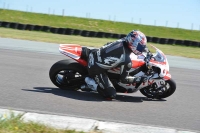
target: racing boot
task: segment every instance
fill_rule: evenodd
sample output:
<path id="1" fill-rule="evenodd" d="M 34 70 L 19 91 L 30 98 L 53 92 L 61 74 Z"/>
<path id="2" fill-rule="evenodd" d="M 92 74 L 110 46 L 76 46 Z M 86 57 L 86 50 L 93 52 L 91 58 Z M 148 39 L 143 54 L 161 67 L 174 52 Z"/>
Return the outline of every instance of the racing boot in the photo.
<path id="1" fill-rule="evenodd" d="M 107 87 L 109 88 L 104 89 L 99 86 L 97 88 L 97 92 L 103 97 L 107 100 L 111 100 L 116 98 L 116 92 L 115 88 L 111 87 Z"/>
<path id="2" fill-rule="evenodd" d="M 96 84 L 96 83 L 92 78 L 88 77 L 87 78 L 86 76 L 85 81 L 87 85 L 83 85 L 81 86 L 81 90 L 86 91 L 97 91 L 97 88 L 98 84 Z"/>
<path id="3" fill-rule="evenodd" d="M 95 79 L 95 80 L 98 84 L 97 90 L 100 95 L 101 95 L 108 100 L 111 100 L 116 98 L 116 91 L 112 83 L 108 77 L 106 73 L 104 73 L 96 75 L 94 79 Z"/>

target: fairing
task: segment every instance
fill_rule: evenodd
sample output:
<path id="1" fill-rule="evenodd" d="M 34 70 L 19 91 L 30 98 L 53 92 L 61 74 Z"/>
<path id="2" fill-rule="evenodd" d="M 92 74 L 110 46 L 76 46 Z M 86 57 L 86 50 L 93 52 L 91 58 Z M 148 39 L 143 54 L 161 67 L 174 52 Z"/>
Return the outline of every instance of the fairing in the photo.
<path id="1" fill-rule="evenodd" d="M 162 51 L 152 45 L 150 46 L 153 47 L 156 51 L 157 52 L 153 54 L 153 58 L 150 60 L 150 64 L 153 66 L 159 67 L 161 71 L 160 72 L 159 76 L 162 77 L 168 76 L 166 77 L 170 78 L 171 76 L 169 73 L 169 65 L 166 57 Z"/>
<path id="2" fill-rule="evenodd" d="M 82 46 L 75 44 L 60 44 L 59 49 L 60 52 L 65 55 L 75 60 L 84 66 L 87 66 L 87 62 L 85 60 L 81 59 L 82 47 Z"/>

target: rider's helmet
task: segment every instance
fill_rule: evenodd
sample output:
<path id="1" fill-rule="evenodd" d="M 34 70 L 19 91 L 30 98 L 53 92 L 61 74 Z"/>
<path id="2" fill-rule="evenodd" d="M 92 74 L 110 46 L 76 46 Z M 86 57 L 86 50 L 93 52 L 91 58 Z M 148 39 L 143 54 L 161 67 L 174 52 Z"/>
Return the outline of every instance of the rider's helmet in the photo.
<path id="1" fill-rule="evenodd" d="M 135 30 L 131 31 L 125 38 L 125 41 L 128 43 L 128 47 L 133 51 L 133 53 L 137 54 L 136 55 L 141 53 L 145 50 L 147 42 L 146 36 L 141 32 L 137 30 Z"/>

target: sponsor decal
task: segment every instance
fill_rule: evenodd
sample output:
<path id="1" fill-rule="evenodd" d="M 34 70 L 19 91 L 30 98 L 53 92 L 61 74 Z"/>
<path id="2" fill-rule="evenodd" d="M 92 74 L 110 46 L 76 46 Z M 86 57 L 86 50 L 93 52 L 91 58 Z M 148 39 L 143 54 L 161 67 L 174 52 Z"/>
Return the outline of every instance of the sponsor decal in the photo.
<path id="1" fill-rule="evenodd" d="M 89 68 L 94 65 L 94 58 L 92 53 L 90 53 L 89 56 L 88 66 Z"/>
<path id="2" fill-rule="evenodd" d="M 124 61 L 124 57 L 126 57 L 122 54 L 120 58 L 112 57 L 108 57 L 104 59 L 104 64 L 98 63 L 96 62 L 97 65 L 102 68 L 107 69 L 113 68 L 117 66 L 119 64 Z"/>
<path id="3" fill-rule="evenodd" d="M 75 55 L 71 53 L 64 51 L 62 51 L 60 50 L 61 53 L 65 55 L 75 59 L 79 59 L 81 57 L 76 55 Z"/>
<path id="4" fill-rule="evenodd" d="M 102 62 L 100 50 L 100 48 L 97 52 L 97 58 L 99 62 Z"/>
<path id="5" fill-rule="evenodd" d="M 116 62 L 119 62 L 120 59 L 115 57 L 106 57 L 104 60 L 104 64 L 106 64 L 110 65 Z"/>
<path id="6" fill-rule="evenodd" d="M 152 85 L 154 82 L 154 80 L 150 81 L 149 79 L 148 82 L 143 82 L 143 86 L 144 85 L 147 83 L 149 84 L 147 85 Z"/>

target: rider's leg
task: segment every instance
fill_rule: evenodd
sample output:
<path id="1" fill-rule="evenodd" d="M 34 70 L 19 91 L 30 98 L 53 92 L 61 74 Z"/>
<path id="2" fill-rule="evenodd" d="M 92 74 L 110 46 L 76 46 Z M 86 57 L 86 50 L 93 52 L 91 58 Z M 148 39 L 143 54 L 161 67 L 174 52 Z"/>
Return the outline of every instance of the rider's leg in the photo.
<path id="1" fill-rule="evenodd" d="M 95 78 L 95 80 L 98 84 L 97 90 L 99 94 L 106 98 L 109 98 L 114 99 L 116 96 L 116 91 L 112 83 L 108 77 L 106 73 L 100 73 L 102 74 L 95 75 L 94 80 Z"/>
<path id="2" fill-rule="evenodd" d="M 89 53 L 88 62 L 88 67 L 87 65 L 89 76 L 91 77 L 87 77 L 86 76 L 85 81 L 88 85 L 89 87 L 93 87 L 90 89 L 95 90 L 95 87 L 97 87 L 97 91 L 104 97 L 108 98 L 112 98 L 112 99 L 116 97 L 116 91 L 113 85 L 109 79 L 106 73 L 104 72 L 107 71 L 101 68 L 97 65 L 96 65 L 95 61 L 96 63 L 98 59 L 97 56 L 96 51 L 91 51 L 90 55 Z M 98 86 L 96 85 L 97 83 L 98 85 Z M 96 82 L 93 81 L 95 80 Z"/>
<path id="3" fill-rule="evenodd" d="M 112 83 L 109 79 L 106 73 L 101 73 L 103 74 L 98 74 L 94 76 L 94 78 L 87 77 L 86 76 L 85 81 L 90 89 L 91 89 L 98 92 L 101 95 L 106 98 L 109 98 L 114 99 L 116 96 L 116 91 Z M 96 80 L 93 80 L 94 79 Z"/>

